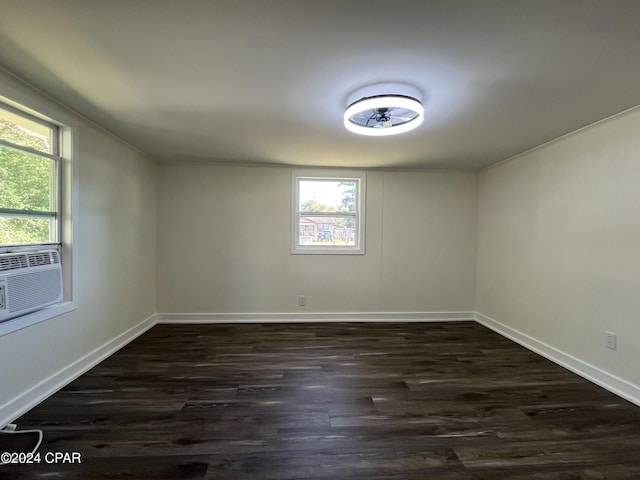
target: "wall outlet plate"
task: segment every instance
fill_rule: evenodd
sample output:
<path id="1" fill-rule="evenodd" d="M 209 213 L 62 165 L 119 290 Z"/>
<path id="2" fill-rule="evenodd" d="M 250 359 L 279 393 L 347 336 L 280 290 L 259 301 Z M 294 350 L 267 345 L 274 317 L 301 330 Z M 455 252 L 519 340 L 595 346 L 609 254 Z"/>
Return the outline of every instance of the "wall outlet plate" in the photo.
<path id="1" fill-rule="evenodd" d="M 606 332 L 606 347 L 612 350 L 616 350 L 617 348 L 617 338 L 616 333 L 612 332 Z"/>

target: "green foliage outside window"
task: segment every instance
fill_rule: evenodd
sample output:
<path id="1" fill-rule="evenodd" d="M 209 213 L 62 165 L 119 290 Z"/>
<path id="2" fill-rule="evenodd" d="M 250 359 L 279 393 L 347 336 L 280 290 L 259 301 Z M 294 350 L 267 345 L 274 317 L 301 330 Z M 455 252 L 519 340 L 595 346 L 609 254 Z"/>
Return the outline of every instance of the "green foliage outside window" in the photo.
<path id="1" fill-rule="evenodd" d="M 33 212 L 48 212 L 55 211 L 55 160 L 1 144 L 0 149 L 0 209 L 5 209 L 0 215 L 0 245 L 15 245 L 34 244 L 52 242 L 54 234 L 53 229 L 55 219 L 44 216 L 27 216 L 29 214 L 7 213 L 6 210 Z M 38 151 L 51 152 L 50 136 L 31 130 L 4 118 L 0 118 L 0 139 Z"/>

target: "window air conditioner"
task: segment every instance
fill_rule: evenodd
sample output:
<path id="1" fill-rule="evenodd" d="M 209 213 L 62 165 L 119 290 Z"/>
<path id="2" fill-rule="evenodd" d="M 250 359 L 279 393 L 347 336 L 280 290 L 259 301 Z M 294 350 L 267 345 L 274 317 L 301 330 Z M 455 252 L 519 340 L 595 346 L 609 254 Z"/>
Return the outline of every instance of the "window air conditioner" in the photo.
<path id="1" fill-rule="evenodd" d="M 61 262 L 59 252 L 54 250 L 0 254 L 0 322 L 14 318 L 62 301 L 63 297 Z"/>

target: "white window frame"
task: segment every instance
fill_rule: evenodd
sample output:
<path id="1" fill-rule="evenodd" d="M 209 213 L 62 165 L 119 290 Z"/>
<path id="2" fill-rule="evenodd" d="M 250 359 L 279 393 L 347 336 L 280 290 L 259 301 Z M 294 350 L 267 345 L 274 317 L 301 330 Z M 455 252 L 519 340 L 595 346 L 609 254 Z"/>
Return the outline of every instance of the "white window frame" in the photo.
<path id="1" fill-rule="evenodd" d="M 51 130 L 52 134 L 52 152 L 44 152 L 10 142 L 0 138 L 0 145 L 24 152 L 41 158 L 53 161 L 50 180 L 53 181 L 51 193 L 53 210 L 44 212 L 29 210 L 17 210 L 0 208 L 0 214 L 22 218 L 30 218 L 35 219 L 48 218 L 50 223 L 50 237 L 48 242 L 44 242 L 29 244 L 5 245 L 0 246 L 3 251 L 13 251 L 24 248 L 29 249 L 41 249 L 54 247 L 59 250 L 60 244 L 61 218 L 60 213 L 61 173 L 62 157 L 60 153 L 60 143 L 61 138 L 60 127 L 54 123 L 44 120 L 25 111 L 0 101 L 0 108 L 30 122 L 38 124 Z"/>
<path id="2" fill-rule="evenodd" d="M 0 336 L 5 335 L 64 314 L 77 309 L 77 262 L 73 261 L 76 248 L 77 224 L 72 220 L 78 216 L 78 174 L 73 161 L 74 153 L 77 149 L 77 136 L 73 134 L 79 127 L 77 119 L 58 105 L 39 95 L 13 79 L 3 76 L 0 71 L 0 102 L 13 108 L 56 126 L 58 130 L 58 147 L 60 159 L 58 165 L 57 214 L 59 218 L 57 236 L 58 249 L 61 255 L 64 298 L 61 302 L 31 313 L 0 323 Z M 37 245 L 27 245 L 15 247 L 0 247 L 0 253 L 14 252 L 37 249 Z"/>
<path id="3" fill-rule="evenodd" d="M 292 175 L 291 251 L 292 254 L 315 254 L 330 255 L 335 254 L 365 255 L 365 247 L 366 173 L 361 171 L 343 170 L 293 170 Z M 317 213 L 311 215 L 307 212 L 300 212 L 299 208 L 300 202 L 299 190 L 300 182 L 306 180 L 349 181 L 355 181 L 357 186 L 356 203 L 356 211 L 353 217 L 356 225 L 355 246 L 331 245 L 300 245 L 299 220 L 301 216 L 316 216 L 321 217 L 352 216 L 333 212 Z"/>

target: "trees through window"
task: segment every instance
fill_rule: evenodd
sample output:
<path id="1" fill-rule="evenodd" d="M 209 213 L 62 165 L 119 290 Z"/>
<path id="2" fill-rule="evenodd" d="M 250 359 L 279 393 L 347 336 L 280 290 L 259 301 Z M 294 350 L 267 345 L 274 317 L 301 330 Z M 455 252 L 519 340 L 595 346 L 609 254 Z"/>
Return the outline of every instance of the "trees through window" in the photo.
<path id="1" fill-rule="evenodd" d="M 361 173 L 350 175 L 332 175 L 327 172 L 312 173 L 306 172 L 293 172 L 293 194 L 294 200 L 292 253 L 351 253 L 360 254 L 364 253 L 364 208 L 365 174 Z"/>
<path id="2" fill-rule="evenodd" d="M 58 213 L 59 197 L 58 182 L 59 178 L 60 158 L 57 126 L 44 121 L 4 104 L 0 104 L 0 246 L 31 245 L 59 243 L 59 217 Z"/>

